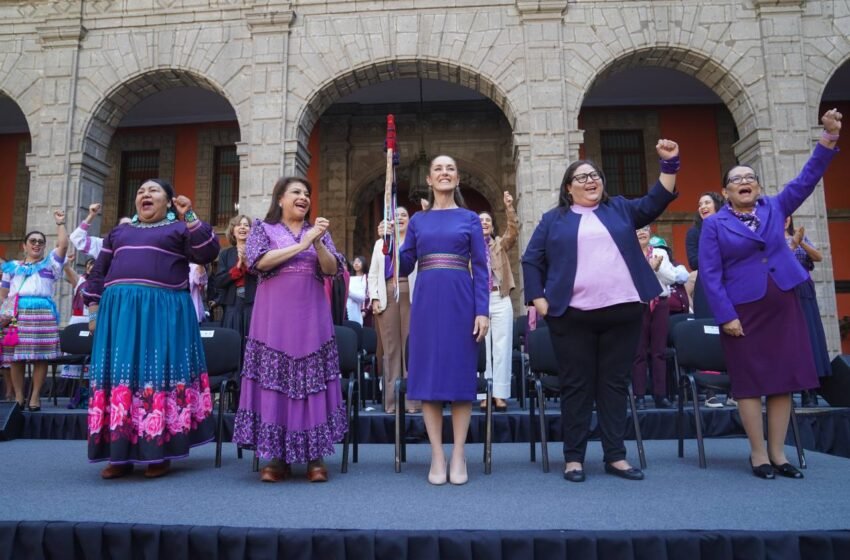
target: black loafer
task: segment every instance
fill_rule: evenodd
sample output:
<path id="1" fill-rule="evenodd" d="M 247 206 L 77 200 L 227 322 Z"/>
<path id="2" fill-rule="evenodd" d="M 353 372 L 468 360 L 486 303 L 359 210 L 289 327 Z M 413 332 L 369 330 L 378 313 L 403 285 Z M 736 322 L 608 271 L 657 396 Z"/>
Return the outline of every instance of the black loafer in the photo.
<path id="1" fill-rule="evenodd" d="M 750 464 L 753 474 L 758 477 L 764 479 L 771 480 L 775 478 L 775 474 L 773 466 L 771 464 L 767 463 L 756 466 L 752 465 L 752 461 L 750 458 Z"/>
<path id="2" fill-rule="evenodd" d="M 585 482 L 585 474 L 583 470 L 577 470 L 573 470 L 565 471 L 563 476 L 565 480 L 572 482 Z"/>
<path id="3" fill-rule="evenodd" d="M 626 469 L 619 469 L 606 462 L 604 468 L 605 472 L 628 480 L 644 480 L 644 473 L 640 469 L 633 467 Z"/>
<path id="4" fill-rule="evenodd" d="M 803 473 L 795 467 L 789 463 L 785 463 L 781 465 L 777 465 L 771 462 L 772 468 L 780 475 L 784 477 L 796 479 L 800 479 L 804 478 Z"/>

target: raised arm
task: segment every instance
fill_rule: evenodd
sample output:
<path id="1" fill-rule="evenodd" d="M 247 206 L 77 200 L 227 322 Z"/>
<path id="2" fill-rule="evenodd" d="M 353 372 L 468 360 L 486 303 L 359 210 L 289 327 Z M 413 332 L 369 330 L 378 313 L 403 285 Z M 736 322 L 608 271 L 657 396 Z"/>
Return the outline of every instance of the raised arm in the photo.
<path id="1" fill-rule="evenodd" d="M 515 245 L 518 235 L 518 218 L 515 210 L 513 207 L 513 198 L 507 190 L 503 194 L 503 199 L 506 210 L 506 218 L 507 228 L 505 233 L 501 238 L 501 244 L 503 251 L 508 251 Z"/>
<path id="2" fill-rule="evenodd" d="M 69 239 L 67 231 L 65 227 L 65 212 L 62 210 L 56 210 L 53 214 L 57 228 L 57 245 L 55 251 L 58 258 L 64 259 L 68 249 L 69 243 Z"/>
<path id="3" fill-rule="evenodd" d="M 184 240 L 184 255 L 191 262 L 203 265 L 213 262 L 219 253 L 220 245 L 212 226 L 198 219 L 193 210 L 191 200 L 181 194 L 172 201 L 179 218 L 184 220 L 186 225 L 186 234 Z"/>

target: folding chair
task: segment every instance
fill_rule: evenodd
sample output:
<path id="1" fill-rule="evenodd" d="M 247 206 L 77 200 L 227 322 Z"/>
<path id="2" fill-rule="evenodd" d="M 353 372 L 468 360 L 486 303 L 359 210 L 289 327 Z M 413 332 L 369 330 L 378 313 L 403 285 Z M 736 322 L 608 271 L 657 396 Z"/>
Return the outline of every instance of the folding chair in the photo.
<path id="1" fill-rule="evenodd" d="M 342 325 L 354 331 L 357 337 L 357 353 L 358 365 L 356 373 L 358 386 L 360 398 L 353 404 L 359 409 L 361 405 L 364 409 L 366 405 L 365 396 L 362 391 L 363 384 L 362 367 L 362 357 L 365 353 L 364 332 L 363 326 L 355 321 L 345 320 Z"/>
<path id="2" fill-rule="evenodd" d="M 530 377 L 534 387 L 534 394 L 529 401 L 530 451 L 531 462 L 536 462 L 535 449 L 535 399 L 540 410 L 539 423 L 542 463 L 543 472 L 549 472 L 548 442 L 547 427 L 545 416 L 545 398 L 547 394 L 560 397 L 560 384 L 558 376 L 558 365 L 548 328 L 539 326 L 536 330 L 528 332 L 526 340 L 529 356 Z M 646 469 L 647 465 L 642 437 L 633 390 L 630 383 L 628 389 L 629 402 L 640 464 L 642 469 Z"/>
<path id="3" fill-rule="evenodd" d="M 226 396 L 234 400 L 239 390 L 238 380 L 241 370 L 241 335 L 235 330 L 221 327 L 209 326 L 204 326 L 200 331 L 206 362 L 211 392 L 219 394 L 219 403 L 216 434 L 215 468 L 221 468 L 222 443 L 224 428 L 224 403 Z M 242 448 L 237 446 L 237 457 L 242 459 Z"/>
<path id="4" fill-rule="evenodd" d="M 365 396 L 366 392 L 365 387 L 366 371 L 368 368 L 369 376 L 369 383 L 371 391 L 371 398 L 373 403 L 378 403 L 377 353 L 378 339 L 376 330 L 370 327 L 362 327 L 362 348 L 360 360 L 361 364 L 361 379 L 365 385 L 360 387 L 362 393 L 361 400 L 365 409 Z"/>
<path id="5" fill-rule="evenodd" d="M 513 330 L 512 351 L 512 376 L 516 384 L 518 401 L 522 410 L 526 408 L 527 391 L 528 355 L 525 349 L 525 339 L 527 327 L 527 315 L 523 315 L 515 318 Z"/>
<path id="6" fill-rule="evenodd" d="M 92 347 L 92 337 L 88 329 L 88 322 L 67 325 L 60 333 L 60 350 L 65 354 L 46 362 L 51 366 L 51 395 L 54 402 L 54 406 L 58 406 L 58 395 L 56 377 L 58 367 L 64 365 L 81 365 L 80 383 L 85 373 L 81 370 L 89 363 Z"/>
<path id="7" fill-rule="evenodd" d="M 705 374 L 698 371 L 726 371 L 725 358 L 721 344 L 719 327 L 713 319 L 696 319 L 691 321 L 683 321 L 676 326 L 673 335 L 675 368 L 678 373 L 678 398 L 677 421 L 678 455 L 681 459 L 684 455 L 684 405 L 686 390 L 690 390 L 698 445 L 699 467 L 706 468 L 702 418 L 698 398 L 699 388 L 713 389 L 728 393 L 731 386 L 728 374 Z M 806 469 L 806 461 L 801 442 L 795 410 L 792 404 L 790 421 L 797 452 L 800 468 Z"/>
<path id="8" fill-rule="evenodd" d="M 492 466 L 493 401 L 492 394 L 492 380 L 484 377 L 486 369 L 486 345 L 482 340 L 478 346 L 478 356 L 476 369 L 478 373 L 476 392 L 486 394 L 485 425 L 484 463 L 485 467 L 485 474 L 491 474 Z M 395 452 L 394 461 L 396 474 L 401 472 L 401 463 L 406 461 L 406 429 L 405 400 L 407 380 L 401 377 L 396 382 L 394 387 L 396 399 L 395 424 Z M 407 360 L 409 338 L 405 343 L 405 363 Z"/>
<path id="9" fill-rule="evenodd" d="M 343 383 L 341 383 L 345 405 L 346 419 L 348 426 L 343 442 L 343 452 L 341 472 L 346 474 L 348 469 L 349 443 L 352 442 L 353 452 L 352 462 L 358 463 L 358 440 L 357 428 L 359 421 L 359 411 L 358 402 L 360 390 L 359 385 L 360 357 L 357 333 L 354 329 L 346 326 L 335 326 L 335 336 L 339 358 L 339 362 Z"/>

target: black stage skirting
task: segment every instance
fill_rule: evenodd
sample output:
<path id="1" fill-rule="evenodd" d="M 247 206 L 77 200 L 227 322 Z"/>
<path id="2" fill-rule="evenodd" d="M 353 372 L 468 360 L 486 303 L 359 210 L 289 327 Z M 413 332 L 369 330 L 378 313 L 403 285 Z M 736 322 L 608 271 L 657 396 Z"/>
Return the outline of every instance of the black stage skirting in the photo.
<path id="1" fill-rule="evenodd" d="M 224 560 L 249 558 L 264 559 L 426 560 L 431 559 L 471 560 L 552 559 L 657 560 L 690 558 L 703 560 L 728 558 L 796 560 L 800 559 L 835 560 L 850 558 L 850 531 L 798 532 L 677 531 L 659 532 L 600 532 L 566 531 L 516 532 L 501 531 L 439 531 L 277 530 L 227 527 L 138 525 L 99 523 L 32 522 L 0 522 L 0 559 L 111 559 L 204 558 Z"/>
<path id="2" fill-rule="evenodd" d="M 798 420 L 804 447 L 809 450 L 850 458 L 850 408 L 818 408 L 798 410 Z M 86 440 L 86 412 L 82 410 L 66 410 L 48 405 L 39 413 L 25 413 L 25 425 L 22 437 L 28 439 L 61 439 Z M 510 412 L 494 414 L 494 443 L 528 442 L 530 433 L 530 424 L 527 412 L 513 407 Z M 743 437 L 744 433 L 737 410 L 733 408 L 703 409 L 704 434 L 709 438 L 726 437 Z M 394 441 L 394 416 L 373 412 L 361 414 L 358 426 L 358 434 L 362 443 L 390 443 Z M 645 439 L 676 439 L 675 410 L 652 410 L 639 412 L 642 434 Z M 426 442 L 427 438 L 422 415 L 409 415 L 405 418 L 409 442 Z M 558 407 L 552 406 L 547 411 L 549 441 L 561 441 Z M 484 416 L 475 412 L 472 417 L 469 442 L 478 444 L 484 440 Z M 692 411 L 686 409 L 686 438 L 695 438 Z M 230 441 L 233 423 L 233 414 L 225 414 L 225 441 Z M 451 425 L 447 421 L 444 425 L 444 441 L 451 441 Z M 633 424 L 629 420 L 627 438 L 634 439 Z M 789 444 L 794 444 L 789 431 Z M 598 439 L 598 433 L 592 436 Z"/>

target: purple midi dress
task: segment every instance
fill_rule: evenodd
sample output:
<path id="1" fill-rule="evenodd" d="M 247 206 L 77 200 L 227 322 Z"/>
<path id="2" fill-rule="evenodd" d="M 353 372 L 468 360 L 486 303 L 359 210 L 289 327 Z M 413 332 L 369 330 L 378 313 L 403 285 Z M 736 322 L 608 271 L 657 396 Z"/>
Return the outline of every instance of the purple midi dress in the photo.
<path id="1" fill-rule="evenodd" d="M 478 345 L 473 335 L 475 316 L 489 316 L 489 277 L 488 254 L 478 216 L 469 210 L 457 208 L 418 212 L 410 220 L 405 242 L 400 251 L 400 273 L 407 276 L 418 265 L 410 319 L 408 380 L 408 394 L 410 399 L 429 401 L 471 401 L 476 399 Z"/>
<path id="2" fill-rule="evenodd" d="M 299 235 L 293 235 L 284 224 L 269 224 L 258 220 L 252 229 L 246 247 L 249 268 L 258 275 L 258 284 L 243 365 L 240 402 L 235 421 L 234 441 L 243 447 L 256 449 L 259 456 L 268 459 L 280 459 L 288 463 L 304 463 L 334 454 L 333 444 L 342 440 L 347 427 L 341 392 L 339 361 L 330 308 L 325 292 L 316 249 L 312 247 L 299 253 L 274 270 L 265 272 L 256 270 L 255 265 L 266 252 L 295 245 L 312 226 L 306 223 Z M 321 241 L 337 258 L 339 275 L 342 261 L 333 244 L 329 233 Z"/>

